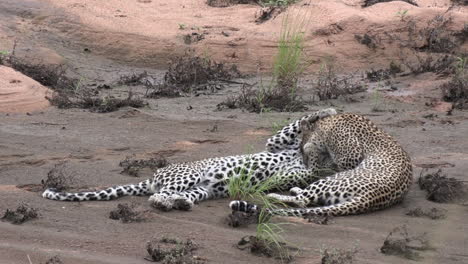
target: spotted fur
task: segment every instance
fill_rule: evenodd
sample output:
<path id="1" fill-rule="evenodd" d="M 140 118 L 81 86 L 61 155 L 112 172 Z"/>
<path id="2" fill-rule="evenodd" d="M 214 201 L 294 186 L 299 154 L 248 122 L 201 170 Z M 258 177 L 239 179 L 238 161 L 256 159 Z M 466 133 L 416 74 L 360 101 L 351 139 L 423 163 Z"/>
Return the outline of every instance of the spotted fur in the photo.
<path id="1" fill-rule="evenodd" d="M 309 183 L 316 180 L 316 175 L 312 174 L 314 165 L 309 164 L 309 169 L 304 166 L 300 150 L 301 140 L 301 122 L 313 123 L 322 118 L 336 114 L 335 109 L 329 108 L 311 114 L 291 123 L 278 132 L 267 141 L 266 150 L 260 153 L 207 159 L 199 161 L 171 165 L 157 170 L 153 178 L 134 184 L 112 187 L 101 191 L 93 192 L 68 193 L 58 192 L 53 189 L 48 189 L 43 193 L 43 197 L 54 200 L 72 201 L 109 200 L 127 195 L 151 195 L 149 200 L 152 205 L 163 210 L 179 209 L 188 210 L 192 208 L 194 204 L 203 200 L 215 198 L 227 197 L 228 193 L 227 185 L 230 179 L 245 173 L 254 176 L 250 179 L 252 184 L 262 181 L 276 174 L 283 175 L 281 182 L 281 189 L 287 189 L 297 186 L 303 186 L 304 182 Z"/>
<path id="2" fill-rule="evenodd" d="M 300 146 L 305 166 L 313 170 L 323 154 L 328 153 L 337 171 L 336 174 L 314 182 L 304 189 L 298 188 L 292 188 L 292 195 L 269 194 L 269 196 L 286 203 L 293 204 L 299 208 L 266 210 L 272 214 L 292 216 L 319 215 L 331 215 L 336 216 L 357 214 L 385 208 L 402 201 L 412 182 L 412 167 L 410 157 L 395 140 L 365 117 L 354 114 L 340 114 L 327 117 L 312 123 L 305 120 L 301 122 L 302 138 Z M 234 210 L 250 212 L 259 210 L 259 207 L 243 201 L 232 201 L 229 206 Z M 312 205 L 318 206 L 308 208 Z"/>

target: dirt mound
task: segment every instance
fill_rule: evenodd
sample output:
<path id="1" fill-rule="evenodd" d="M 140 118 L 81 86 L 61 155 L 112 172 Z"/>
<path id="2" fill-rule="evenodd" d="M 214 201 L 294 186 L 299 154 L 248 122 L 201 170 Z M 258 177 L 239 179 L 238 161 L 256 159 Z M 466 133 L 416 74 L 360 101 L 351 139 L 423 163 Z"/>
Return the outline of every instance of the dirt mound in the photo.
<path id="1" fill-rule="evenodd" d="M 178 238 L 175 238 L 163 236 L 161 239 L 153 239 L 147 243 L 147 251 L 151 258 L 148 259 L 156 262 L 160 262 L 164 264 L 179 263 L 196 264 L 200 264 L 205 262 L 192 254 L 198 247 L 193 241 L 189 239 L 185 241 Z"/>
<path id="2" fill-rule="evenodd" d="M 401 226 L 403 227 L 398 227 L 391 231 L 385 240 L 383 245 L 380 250 L 383 254 L 400 256 L 401 257 L 412 260 L 417 260 L 422 259 L 419 252 L 432 249 L 428 240 L 424 234 L 417 236 L 410 236 L 406 226 Z"/>
<path id="3" fill-rule="evenodd" d="M 23 113 L 37 111 L 45 109 L 50 105 L 48 101 L 45 97 L 50 91 L 45 87 L 32 79 L 11 68 L 3 66 L 0 66 L 0 106 L 1 104 L 0 112 L 16 112 Z"/>
<path id="4" fill-rule="evenodd" d="M 438 208 L 425 209 L 418 207 L 413 209 L 412 209 L 407 212 L 406 215 L 414 217 L 426 217 L 433 220 L 442 219 L 446 217 L 447 210 Z"/>
<path id="5" fill-rule="evenodd" d="M 145 220 L 146 219 L 145 214 L 145 212 L 136 210 L 135 207 L 136 207 L 135 203 L 130 205 L 125 203 L 123 204 L 118 204 L 116 209 L 112 210 L 109 215 L 109 218 L 115 220 L 119 220 L 124 223 L 136 222 L 140 222 Z"/>
<path id="6" fill-rule="evenodd" d="M 129 157 L 127 157 L 119 163 L 119 166 L 124 168 L 123 169 L 121 173 L 130 175 L 131 176 L 138 177 L 139 175 L 140 170 L 144 168 L 148 168 L 152 171 L 154 172 L 155 171 L 159 168 L 165 167 L 168 163 L 166 159 L 162 156 L 157 156 L 159 157 L 154 157 L 147 159 L 136 159 Z"/>
<path id="7" fill-rule="evenodd" d="M 466 200 L 467 189 L 463 182 L 459 180 L 454 178 L 448 177 L 441 172 L 443 171 L 439 169 L 439 170 L 433 173 L 429 173 L 423 176 L 423 171 L 421 175 L 418 180 L 419 187 L 423 190 L 427 190 L 427 198 L 428 200 L 440 203 L 446 203 L 462 201 Z"/>
<path id="8" fill-rule="evenodd" d="M 7 209 L 2 218 L 1 217 L 2 221 L 7 221 L 12 223 L 13 224 L 21 224 L 29 220 L 34 219 L 38 217 L 38 213 L 36 208 L 33 208 L 28 205 L 24 203 L 22 203 L 14 210 Z"/>

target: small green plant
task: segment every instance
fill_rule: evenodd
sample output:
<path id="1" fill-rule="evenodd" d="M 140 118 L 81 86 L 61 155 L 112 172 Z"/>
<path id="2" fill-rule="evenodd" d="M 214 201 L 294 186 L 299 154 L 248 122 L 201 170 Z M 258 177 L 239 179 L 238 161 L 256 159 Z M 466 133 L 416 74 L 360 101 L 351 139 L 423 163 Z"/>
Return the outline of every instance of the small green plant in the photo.
<path id="1" fill-rule="evenodd" d="M 7 58 L 8 54 L 9 56 L 9 52 L 5 50 L 0 50 L 0 65 L 2 65 L 5 63 L 3 62 L 7 60 Z"/>
<path id="2" fill-rule="evenodd" d="M 254 178 L 253 172 L 256 168 L 256 166 L 252 164 L 252 168 L 249 170 L 245 168 L 240 169 L 240 175 L 237 177 L 230 178 L 228 184 L 228 191 L 229 195 L 232 199 L 241 200 L 248 200 L 258 202 L 267 202 L 268 200 L 265 196 L 268 191 L 273 189 L 279 186 L 279 176 L 275 175 L 263 181 L 256 182 Z M 248 163 L 249 161 L 245 162 Z"/>
<path id="3" fill-rule="evenodd" d="M 335 65 L 332 59 L 328 58 L 325 62 L 323 62 L 319 71 L 317 80 L 316 85 L 317 96 L 319 100 L 323 100 L 336 99 L 341 96 L 353 94 L 367 90 L 361 82 L 353 80 L 353 76 L 351 75 L 341 77 L 337 75 L 335 69 Z"/>
<path id="4" fill-rule="evenodd" d="M 259 215 L 259 221 L 256 228 L 256 235 L 255 237 L 257 240 L 264 248 L 263 250 L 269 252 L 269 254 L 280 258 L 282 262 L 286 262 L 292 259 L 292 255 L 289 249 L 288 243 L 281 234 L 284 233 L 284 229 L 280 226 L 285 224 L 283 223 L 274 223 L 270 222 L 271 216 L 264 210 L 262 210 Z"/>
<path id="5" fill-rule="evenodd" d="M 405 9 L 406 10 L 400 10 L 397 12 L 396 12 L 395 16 L 399 17 L 401 21 L 405 21 L 407 17 L 408 13 L 409 10 Z"/>
<path id="6" fill-rule="evenodd" d="M 284 7 L 292 4 L 296 2 L 298 0 L 263 0 L 265 1 L 261 1 L 262 5 L 267 6 L 273 6 Z"/>
<path id="7" fill-rule="evenodd" d="M 465 71 L 467 65 L 468 57 L 460 56 L 461 57 L 456 57 L 456 74 L 463 74 Z"/>
<path id="8" fill-rule="evenodd" d="M 257 223 L 255 236 L 248 236 L 241 239 L 238 244 L 240 249 L 250 248 L 251 253 L 264 255 L 280 259 L 282 263 L 290 262 L 294 256 L 298 251 L 298 249 L 285 240 L 282 234 L 285 230 L 281 227 L 286 223 L 271 223 L 271 215 L 268 210 L 278 208 L 274 205 L 265 199 L 264 205 L 257 215 Z"/>
<path id="9" fill-rule="evenodd" d="M 303 16 L 293 20 L 288 13 L 283 19 L 278 44 L 278 52 L 274 60 L 273 71 L 273 81 L 275 82 L 279 89 L 289 89 L 290 96 L 295 96 L 299 76 L 302 74 L 305 68 L 303 62 L 304 36 L 304 31 L 308 22 L 308 16 Z"/>
<path id="10" fill-rule="evenodd" d="M 383 101 L 381 92 L 379 90 L 375 89 L 372 93 L 372 106 L 371 111 L 374 112 L 380 112 L 384 111 L 382 107 Z"/>
<path id="11" fill-rule="evenodd" d="M 186 27 L 186 25 L 182 23 L 179 23 L 178 26 L 179 26 L 179 30 L 184 30 Z"/>
<path id="12" fill-rule="evenodd" d="M 297 16 L 294 18 L 288 14 L 283 19 L 278 42 L 278 48 L 277 53 L 274 59 L 273 70 L 273 77 L 270 83 L 266 85 L 261 84 L 258 89 L 253 89 L 253 87 L 244 85 L 239 96 L 233 100 L 232 98 L 226 102 L 222 102 L 218 107 L 224 105 L 230 108 L 240 107 L 245 108 L 250 111 L 260 113 L 269 112 L 273 110 L 278 111 L 301 111 L 305 109 L 304 102 L 297 96 L 297 85 L 299 77 L 305 69 L 303 61 L 304 35 L 305 28 L 308 21 L 308 16 Z"/>
<path id="13" fill-rule="evenodd" d="M 468 109 L 468 74 L 467 65 L 468 57 L 464 56 L 456 57 L 455 72 L 453 77 L 446 83 L 441 86 L 443 100 L 450 102 L 453 102 L 455 108 L 464 109 Z"/>

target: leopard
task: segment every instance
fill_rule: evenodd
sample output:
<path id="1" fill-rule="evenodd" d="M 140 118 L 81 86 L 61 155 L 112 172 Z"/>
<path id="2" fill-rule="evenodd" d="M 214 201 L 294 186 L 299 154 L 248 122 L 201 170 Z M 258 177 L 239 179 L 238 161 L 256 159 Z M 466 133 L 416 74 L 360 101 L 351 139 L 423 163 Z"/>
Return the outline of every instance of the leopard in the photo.
<path id="1" fill-rule="evenodd" d="M 340 113 L 312 122 L 301 120 L 302 139 L 300 144 L 300 148 L 304 165 L 309 169 L 315 170 L 314 165 L 320 158 L 323 152 L 328 153 L 334 167 L 335 173 L 313 182 L 305 188 L 295 187 L 291 189 L 289 195 L 270 192 L 267 196 L 288 206 L 281 208 L 263 208 L 256 204 L 240 200 L 231 201 L 229 205 L 232 210 L 251 213 L 266 212 L 267 214 L 297 217 L 324 216 L 341 216 L 365 213 L 386 208 L 403 201 L 413 180 L 412 166 L 410 156 L 394 138 L 379 128 L 367 118 L 361 115 L 350 113 Z"/>
<path id="2" fill-rule="evenodd" d="M 304 164 L 300 150 L 301 142 L 301 122 L 313 123 L 324 118 L 338 113 L 333 107 L 314 112 L 288 124 L 267 140 L 266 149 L 258 153 L 212 158 L 196 161 L 172 164 L 157 170 L 151 178 L 138 183 L 116 186 L 97 191 L 71 192 L 61 192 L 56 189 L 49 188 L 44 191 L 42 196 L 47 199 L 63 201 L 91 201 L 110 200 L 125 196 L 149 196 L 150 205 L 163 211 L 168 211 L 173 209 L 182 210 L 190 210 L 199 202 L 210 199 L 224 198 L 229 196 L 228 186 L 231 179 L 244 175 L 250 175 L 248 184 L 252 186 L 260 183 L 274 176 L 278 179 L 276 186 L 280 190 L 286 190 L 298 186 L 306 187 L 308 183 L 317 180 L 317 175 L 312 174 L 316 167 L 321 167 L 321 163 L 313 165 L 311 160 L 308 169 Z M 327 164 L 324 160 L 323 164 Z"/>

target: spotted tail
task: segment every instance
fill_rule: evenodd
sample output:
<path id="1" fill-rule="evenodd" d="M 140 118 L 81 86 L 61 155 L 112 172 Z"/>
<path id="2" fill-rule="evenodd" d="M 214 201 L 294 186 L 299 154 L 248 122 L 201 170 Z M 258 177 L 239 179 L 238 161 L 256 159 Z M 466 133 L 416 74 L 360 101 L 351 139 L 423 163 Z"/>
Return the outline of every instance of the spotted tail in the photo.
<path id="1" fill-rule="evenodd" d="M 151 186 L 153 182 L 152 178 L 136 184 L 131 184 L 119 186 L 111 187 L 100 191 L 88 192 L 79 192 L 75 193 L 63 192 L 58 192 L 56 189 L 50 188 L 47 189 L 43 192 L 42 197 L 53 200 L 66 201 L 91 201 L 110 200 L 118 198 L 124 196 L 128 196 L 132 195 L 135 196 L 148 195 L 153 193 Z"/>
<path id="2" fill-rule="evenodd" d="M 363 202 L 356 198 L 351 200 L 333 205 L 309 208 L 295 208 L 273 209 L 265 209 L 268 214 L 275 215 L 288 216 L 303 217 L 312 215 L 325 216 L 327 215 L 332 216 L 338 216 L 351 215 L 363 213 L 377 209 L 378 208 L 370 208 L 368 203 Z M 232 201 L 229 205 L 233 211 L 238 211 L 250 213 L 256 212 L 260 210 L 260 207 L 254 204 L 244 201 Z"/>

